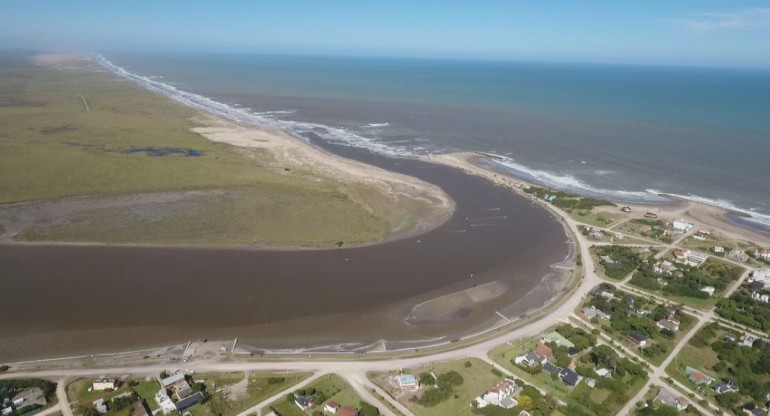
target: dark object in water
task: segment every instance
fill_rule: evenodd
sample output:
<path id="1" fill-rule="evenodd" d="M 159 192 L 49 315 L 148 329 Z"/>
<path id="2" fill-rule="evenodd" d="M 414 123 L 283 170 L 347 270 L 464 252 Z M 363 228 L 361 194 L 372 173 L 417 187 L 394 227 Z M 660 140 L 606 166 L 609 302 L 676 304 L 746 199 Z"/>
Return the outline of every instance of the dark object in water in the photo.
<path id="1" fill-rule="evenodd" d="M 202 155 L 202 152 L 193 149 L 173 148 L 169 148 L 163 147 L 159 148 L 151 147 L 145 148 L 134 148 L 125 150 L 120 153 L 126 154 L 145 153 L 150 156 L 161 157 L 172 155 L 182 155 L 190 157 L 198 157 Z"/>

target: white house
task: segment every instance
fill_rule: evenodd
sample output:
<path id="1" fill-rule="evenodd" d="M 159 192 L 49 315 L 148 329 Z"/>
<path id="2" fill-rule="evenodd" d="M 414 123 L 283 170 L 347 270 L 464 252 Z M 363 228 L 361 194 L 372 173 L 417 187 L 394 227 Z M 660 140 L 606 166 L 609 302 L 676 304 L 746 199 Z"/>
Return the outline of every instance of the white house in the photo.
<path id="1" fill-rule="evenodd" d="M 160 389 L 155 395 L 155 399 L 164 415 L 173 412 L 177 410 L 176 406 L 170 398 L 167 393 L 166 389 Z"/>
<path id="2" fill-rule="evenodd" d="M 762 281 L 766 283 L 766 284 L 770 283 L 770 269 L 766 268 L 762 267 L 764 268 L 755 269 L 757 270 L 753 271 L 749 280 L 750 281 Z"/>
<path id="3" fill-rule="evenodd" d="M 676 229 L 682 231 L 688 231 L 694 227 L 694 224 L 684 221 L 686 220 L 679 219 L 681 220 L 675 220 L 672 225 L 674 229 Z"/>
<path id="4" fill-rule="evenodd" d="M 770 302 L 770 296 L 767 294 L 761 294 L 758 292 L 753 292 L 752 295 L 752 299 L 766 303 Z"/>
<path id="5" fill-rule="evenodd" d="M 92 390 L 100 390 L 115 389 L 116 385 L 115 380 L 111 378 L 102 378 L 94 381 L 92 385 Z"/>
<path id="6" fill-rule="evenodd" d="M 754 253 L 757 258 L 761 258 L 766 260 L 770 260 L 770 250 L 761 250 L 763 251 L 758 250 Z"/>
<path id="7" fill-rule="evenodd" d="M 749 256 L 743 251 L 741 250 L 733 249 L 728 255 L 729 257 L 740 261 L 742 262 L 746 262 L 747 261 Z"/>
<path id="8" fill-rule="evenodd" d="M 329 401 L 324 405 L 324 409 L 323 410 L 328 413 L 335 414 L 340 407 L 341 406 L 337 403 L 333 401 Z"/>
<path id="9" fill-rule="evenodd" d="M 538 355 L 533 352 L 528 353 L 523 355 L 518 356 L 513 360 L 517 364 L 521 364 L 525 365 L 529 367 L 533 367 L 539 364 L 544 365 L 548 361 L 547 357 Z"/>
<path id="10" fill-rule="evenodd" d="M 517 387 L 514 381 L 509 379 L 504 379 L 495 386 L 474 400 L 480 409 L 481 408 L 491 405 L 499 406 L 508 409 L 512 408 L 518 405 L 518 401 L 512 397 L 516 393 Z"/>
<path id="11" fill-rule="evenodd" d="M 105 403 L 103 398 L 101 398 L 97 400 L 92 402 L 92 404 L 94 408 L 99 414 L 103 414 L 107 413 L 108 409 Z"/>
<path id="12" fill-rule="evenodd" d="M 661 404 L 674 407 L 680 411 L 686 409 L 689 405 L 688 400 L 682 396 L 667 388 L 661 388 L 656 398 Z"/>
<path id="13" fill-rule="evenodd" d="M 611 370 L 606 368 L 602 368 L 595 370 L 596 374 L 601 377 L 609 377 L 611 374 Z"/>
<path id="14" fill-rule="evenodd" d="M 672 272 L 677 270 L 677 268 L 670 262 L 666 260 L 661 261 L 663 262 L 659 262 L 654 265 L 654 267 L 653 271 L 658 274 L 663 274 L 670 275 Z"/>
<path id="15" fill-rule="evenodd" d="M 708 296 L 713 296 L 715 292 L 715 287 L 711 286 L 704 286 L 699 290 L 706 293 L 710 295 Z"/>
<path id="16" fill-rule="evenodd" d="M 720 254 L 724 253 L 725 250 L 724 247 L 720 246 L 714 246 L 713 250 L 715 254 Z"/>
<path id="17" fill-rule="evenodd" d="M 689 251 L 686 257 L 686 261 L 697 267 L 698 266 L 699 266 L 703 263 L 708 259 L 708 255 L 706 254 L 694 251 Z"/>

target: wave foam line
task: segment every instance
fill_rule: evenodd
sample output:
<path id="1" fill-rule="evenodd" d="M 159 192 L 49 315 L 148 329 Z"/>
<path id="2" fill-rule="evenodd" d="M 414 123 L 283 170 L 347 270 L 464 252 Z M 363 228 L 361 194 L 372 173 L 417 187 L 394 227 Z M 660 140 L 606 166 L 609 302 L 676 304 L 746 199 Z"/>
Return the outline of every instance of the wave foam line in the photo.
<path id="1" fill-rule="evenodd" d="M 280 111 L 253 112 L 246 108 L 237 108 L 201 95 L 181 90 L 167 83 L 158 81 L 152 77 L 136 74 L 114 64 L 101 55 L 96 55 L 97 62 L 105 68 L 116 75 L 136 83 L 149 90 L 165 96 L 190 107 L 206 111 L 236 122 L 255 124 L 262 126 L 280 128 L 307 141 L 303 134 L 313 133 L 332 143 L 362 148 L 388 156 L 413 157 L 417 155 L 406 148 L 393 147 L 379 142 L 375 139 L 358 135 L 345 129 L 312 122 L 305 122 L 277 119 L 276 115 L 292 114 L 292 110 Z"/>
<path id="2" fill-rule="evenodd" d="M 759 213 L 754 210 L 741 208 L 735 205 L 731 201 L 720 199 L 713 199 L 702 197 L 695 195 L 686 195 L 663 192 L 658 190 L 650 189 L 647 191 L 659 194 L 668 195 L 674 198 L 695 202 L 719 208 L 741 214 L 744 220 L 756 223 L 770 228 L 770 215 Z"/>

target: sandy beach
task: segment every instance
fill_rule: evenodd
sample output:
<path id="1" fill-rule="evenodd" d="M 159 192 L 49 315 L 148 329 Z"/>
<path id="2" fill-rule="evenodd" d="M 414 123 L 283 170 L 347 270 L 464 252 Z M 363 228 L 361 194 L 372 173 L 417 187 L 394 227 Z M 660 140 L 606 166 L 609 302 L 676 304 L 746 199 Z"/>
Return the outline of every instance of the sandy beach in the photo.
<path id="1" fill-rule="evenodd" d="M 738 242 L 751 242 L 764 246 L 770 246 L 770 234 L 756 231 L 735 225 L 728 220 L 729 212 L 725 209 L 697 202 L 672 199 L 670 203 L 662 204 L 640 204 L 618 203 L 619 206 L 628 206 L 632 209 L 630 213 L 621 213 L 617 207 L 597 207 L 594 211 L 622 215 L 625 219 L 644 218 L 645 212 L 654 212 L 662 218 L 675 219 L 684 219 L 695 224 L 697 228 L 709 231 L 717 231 L 725 238 Z M 514 190 L 520 189 L 516 184 L 536 185 L 505 173 L 490 170 L 477 162 L 483 157 L 480 153 L 466 152 L 460 153 L 438 154 L 426 156 L 421 159 L 427 162 L 451 166 L 469 173 L 484 177 L 493 182 Z"/>

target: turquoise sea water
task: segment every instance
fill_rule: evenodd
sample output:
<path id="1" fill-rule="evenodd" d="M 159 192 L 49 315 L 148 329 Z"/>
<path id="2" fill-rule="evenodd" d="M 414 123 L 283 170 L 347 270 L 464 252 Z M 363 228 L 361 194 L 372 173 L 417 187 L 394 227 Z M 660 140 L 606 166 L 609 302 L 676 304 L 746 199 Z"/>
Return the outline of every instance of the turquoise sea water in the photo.
<path id="1" fill-rule="evenodd" d="M 462 150 L 488 152 L 507 157 L 496 166 L 556 188 L 625 201 L 660 201 L 659 191 L 753 213 L 755 221 L 770 223 L 770 72 L 762 70 L 472 61 L 205 54 L 108 54 L 104 57 L 138 82 L 193 105 L 208 108 L 231 117 L 279 126 L 303 137 L 319 137 L 329 142 L 371 149 L 376 152 L 400 156 Z"/>

